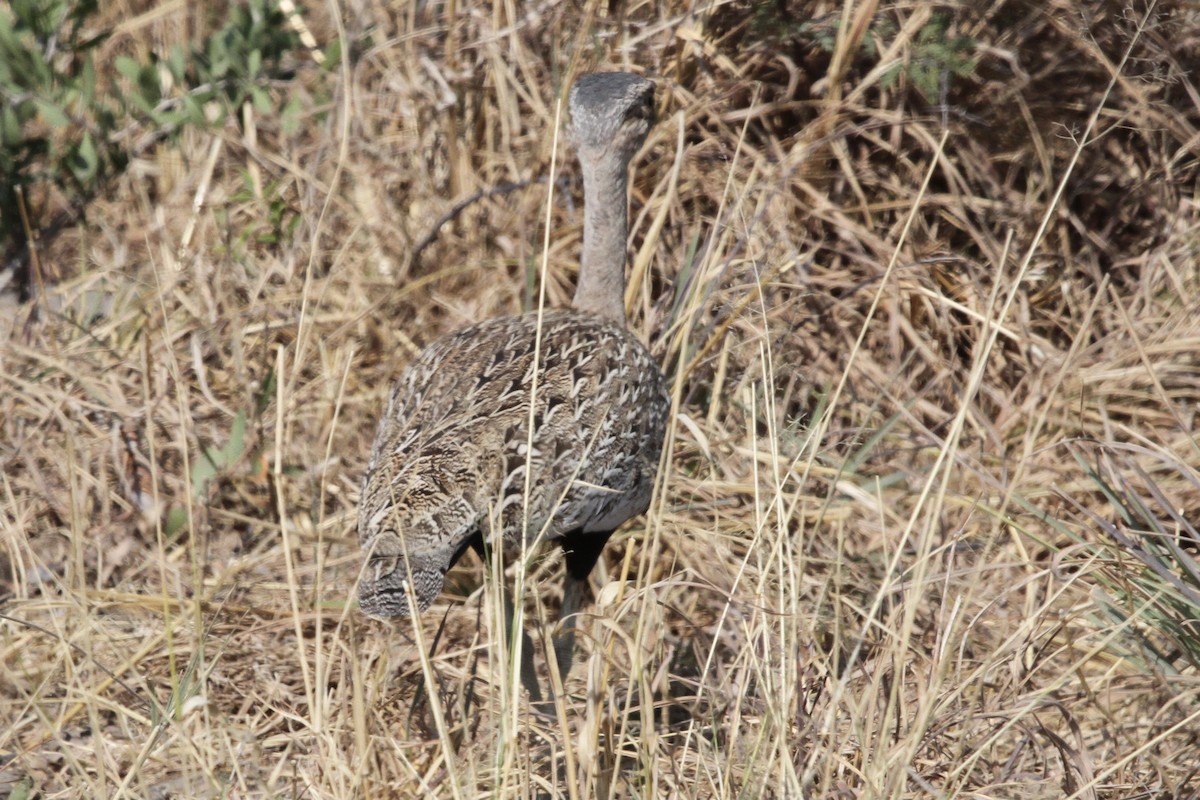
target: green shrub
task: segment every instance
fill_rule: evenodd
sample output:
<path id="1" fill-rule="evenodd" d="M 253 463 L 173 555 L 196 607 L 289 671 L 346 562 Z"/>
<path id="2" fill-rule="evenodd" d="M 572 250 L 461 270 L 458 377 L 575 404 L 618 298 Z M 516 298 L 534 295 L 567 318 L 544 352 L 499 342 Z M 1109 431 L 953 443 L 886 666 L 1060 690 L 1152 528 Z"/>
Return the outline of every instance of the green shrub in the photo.
<path id="1" fill-rule="evenodd" d="M 300 111 L 294 101 L 278 107 L 268 88 L 270 81 L 288 76 L 289 57 L 301 44 L 272 0 L 251 0 L 233 5 L 224 24 L 188 52 L 176 45 L 166 55 L 152 54 L 143 61 L 126 55 L 117 56 L 110 70 L 97 70 L 97 48 L 110 34 L 106 29 L 95 34 L 98 14 L 97 0 L 13 0 L 8 9 L 0 8 L 0 250 L 9 255 L 25 250 L 27 234 L 20 209 L 23 202 L 31 231 L 38 230 L 48 187 L 57 188 L 77 216 L 107 179 L 122 171 L 133 155 L 131 129 L 155 130 L 150 142 L 176 135 L 190 126 L 208 128 L 222 125 L 227 115 L 249 100 L 262 115 L 282 111 L 284 125 Z M 104 86 L 98 75 L 110 75 Z"/>

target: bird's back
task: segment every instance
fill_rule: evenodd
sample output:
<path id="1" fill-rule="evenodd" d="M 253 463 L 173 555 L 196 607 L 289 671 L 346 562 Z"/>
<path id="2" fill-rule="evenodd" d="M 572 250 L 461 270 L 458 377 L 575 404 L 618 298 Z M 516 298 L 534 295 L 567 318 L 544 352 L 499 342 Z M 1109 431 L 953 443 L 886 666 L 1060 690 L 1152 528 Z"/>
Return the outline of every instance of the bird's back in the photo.
<path id="1" fill-rule="evenodd" d="M 510 547 L 543 535 L 550 540 L 575 531 L 608 531 L 647 509 L 661 449 L 669 404 L 663 376 L 649 351 L 623 325 L 582 311 L 560 309 L 541 314 L 536 383 L 533 372 L 540 317 L 535 314 L 485 321 L 434 342 L 410 365 L 395 386 L 378 429 L 364 481 L 359 516 L 359 538 L 373 558 L 360 585 L 360 600 L 365 611 L 382 616 L 410 613 L 393 595 L 409 569 L 421 609 L 432 602 L 453 559 L 479 532 L 493 544 L 498 533 Z"/>

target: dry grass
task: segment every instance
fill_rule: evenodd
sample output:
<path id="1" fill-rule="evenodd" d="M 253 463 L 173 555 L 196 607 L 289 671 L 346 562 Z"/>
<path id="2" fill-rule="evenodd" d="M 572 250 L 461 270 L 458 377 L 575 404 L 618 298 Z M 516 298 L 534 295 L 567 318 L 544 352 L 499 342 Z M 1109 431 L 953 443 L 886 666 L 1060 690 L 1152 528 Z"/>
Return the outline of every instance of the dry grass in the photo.
<path id="1" fill-rule="evenodd" d="M 305 10 L 320 44 L 342 29 L 355 45 L 327 78 L 307 66 L 277 92 L 305 101 L 307 124 L 290 136 L 254 113 L 146 154 L 75 229 L 42 247 L 37 301 L 3 308 L 0 509 L 4 593 L 0 671 L 0 797 L 831 797 L 1178 798 L 1200 796 L 1200 671 L 1152 630 L 1146 594 L 1116 615 L 1113 592 L 1140 567 L 1111 546 L 1119 511 L 1085 466 L 1107 464 L 1147 477 L 1182 520 L 1200 518 L 1195 411 L 1200 398 L 1200 167 L 1200 14 L 1184 0 L 1137 8 L 1084 2 L 877 3 L 661 3 L 328 5 Z M 558 728 L 531 717 L 513 686 L 479 564 L 467 557 L 418 629 L 369 622 L 348 602 L 360 563 L 352 525 L 359 480 L 387 386 L 419 346 L 469 322 L 534 306 L 541 278 L 551 305 L 567 303 L 581 235 L 578 172 L 562 150 L 550 175 L 558 101 L 572 74 L 592 67 L 635 67 L 660 80 L 661 117 L 634 174 L 632 320 L 673 375 L 678 412 L 657 504 L 612 543 Z M 179 43 L 205 23 L 180 3 L 149 12 L 115 2 L 112 54 Z M 922 91 L 923 38 L 940 13 L 976 44 L 974 70 Z M 554 560 L 533 564 L 525 603 L 535 616 L 554 604 Z M 193 486 L 204 448 L 228 455 L 212 482 Z M 523 180 L 474 203 L 437 229 L 456 202 Z M 295 232 L 271 243 L 273 207 Z"/>

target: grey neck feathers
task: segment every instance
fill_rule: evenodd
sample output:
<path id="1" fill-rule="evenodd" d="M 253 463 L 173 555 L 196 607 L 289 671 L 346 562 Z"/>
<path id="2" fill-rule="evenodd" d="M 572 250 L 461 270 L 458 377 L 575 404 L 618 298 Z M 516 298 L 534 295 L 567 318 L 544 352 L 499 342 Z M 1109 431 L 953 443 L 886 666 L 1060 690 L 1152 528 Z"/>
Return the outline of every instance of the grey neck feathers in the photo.
<path id="1" fill-rule="evenodd" d="M 624 301 L 626 246 L 628 229 L 627 208 L 627 182 L 628 160 L 615 153 L 607 153 L 597 157 L 581 157 L 584 186 L 584 229 L 580 276 L 573 302 L 574 308 L 625 323 Z"/>

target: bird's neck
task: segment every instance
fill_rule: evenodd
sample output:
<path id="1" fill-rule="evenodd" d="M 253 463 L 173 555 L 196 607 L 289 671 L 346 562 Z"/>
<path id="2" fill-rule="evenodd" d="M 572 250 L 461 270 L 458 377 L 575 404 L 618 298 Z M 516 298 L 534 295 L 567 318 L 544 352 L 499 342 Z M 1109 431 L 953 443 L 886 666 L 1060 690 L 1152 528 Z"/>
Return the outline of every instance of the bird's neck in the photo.
<path id="1" fill-rule="evenodd" d="M 580 275 L 573 303 L 575 308 L 624 323 L 625 258 L 628 227 L 627 208 L 627 184 L 628 162 L 619 158 L 585 159 L 581 160 L 584 184 L 584 230 Z"/>

